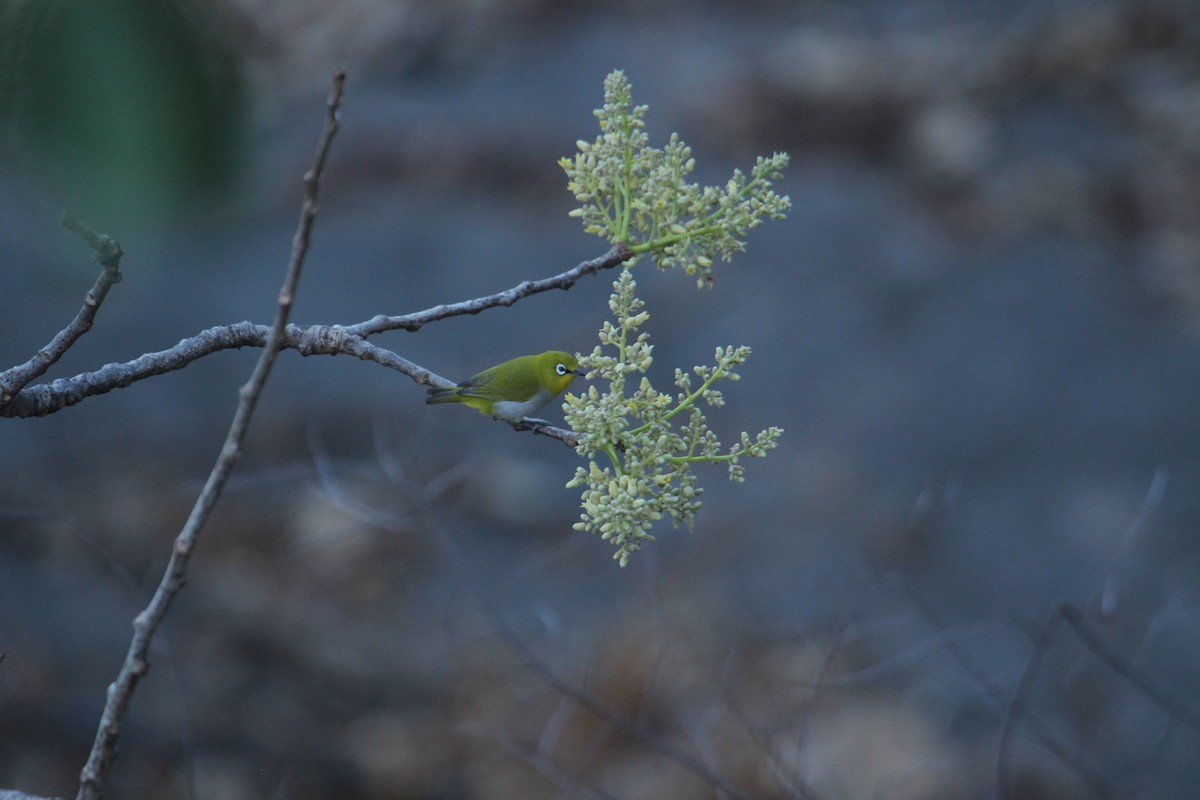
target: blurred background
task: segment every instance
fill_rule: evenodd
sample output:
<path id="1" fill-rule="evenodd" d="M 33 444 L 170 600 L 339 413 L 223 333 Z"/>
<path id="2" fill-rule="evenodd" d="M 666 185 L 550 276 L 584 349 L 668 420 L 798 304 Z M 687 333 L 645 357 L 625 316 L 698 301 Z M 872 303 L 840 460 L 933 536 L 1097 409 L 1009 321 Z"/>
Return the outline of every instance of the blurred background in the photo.
<path id="1" fill-rule="evenodd" d="M 561 271 L 606 249 L 579 229 L 557 160 L 593 136 L 604 75 L 624 68 L 658 146 L 675 130 L 693 147 L 699 181 L 717 184 L 761 154 L 790 151 L 791 218 L 754 231 L 747 250 L 700 292 L 686 276 L 636 268 L 655 346 L 654 380 L 710 359 L 715 345 L 749 344 L 754 354 L 710 420 L 727 441 L 774 424 L 787 429 L 779 449 L 730 486 L 721 467 L 702 472 L 706 502 L 692 531 L 658 528 L 658 540 L 619 570 L 606 543 L 576 531 L 575 454 L 552 440 L 512 432 L 464 409 L 424 406 L 422 388 L 372 363 L 284 354 L 266 390 L 233 482 L 205 533 L 126 721 L 110 796 L 150 798 L 1179 798 L 1200 780 L 1200 414 L 1200 8 L 1184 0 L 612 2 L 358 0 L 9 2 L 0 7 L 0 366 L 23 363 L 73 317 L 99 269 L 85 244 L 58 227 L 67 212 L 121 241 L 123 275 L 87 334 L 46 378 L 65 377 L 163 348 L 212 325 L 271 318 L 333 69 L 347 69 L 348 90 L 293 321 L 345 324 L 484 294 Z M 111 679 L 221 441 L 257 352 L 237 350 L 41 418 L 0 422 L 0 787 L 72 796 Z M 614 275 L 502 309 L 375 338 L 374 342 L 453 379 L 522 352 L 592 349 Z"/>

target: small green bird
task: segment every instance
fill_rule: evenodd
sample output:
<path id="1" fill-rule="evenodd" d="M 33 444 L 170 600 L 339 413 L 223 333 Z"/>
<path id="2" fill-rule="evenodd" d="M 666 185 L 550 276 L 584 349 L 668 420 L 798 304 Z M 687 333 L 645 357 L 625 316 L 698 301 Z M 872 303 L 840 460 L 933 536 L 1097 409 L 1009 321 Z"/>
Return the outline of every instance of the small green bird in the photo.
<path id="1" fill-rule="evenodd" d="M 544 406 L 566 389 L 576 376 L 584 375 L 574 355 L 561 351 L 548 351 L 540 354 L 517 357 L 487 369 L 452 388 L 430 388 L 425 403 L 430 404 L 453 402 L 462 403 L 494 418 L 514 423 Z"/>

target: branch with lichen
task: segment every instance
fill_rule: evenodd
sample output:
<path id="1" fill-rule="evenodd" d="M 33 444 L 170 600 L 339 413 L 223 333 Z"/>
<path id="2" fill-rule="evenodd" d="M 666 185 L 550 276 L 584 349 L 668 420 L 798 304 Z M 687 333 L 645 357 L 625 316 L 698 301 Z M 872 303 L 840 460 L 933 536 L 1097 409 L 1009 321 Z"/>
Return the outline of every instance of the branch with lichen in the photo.
<path id="1" fill-rule="evenodd" d="M 123 252 L 118 242 L 110 237 L 98 234 L 87 224 L 65 215 L 61 226 L 87 241 L 95 253 L 102 269 L 92 289 L 86 294 L 83 305 L 73 321 L 64 328 L 46 345 L 40 349 L 25 363 L 0 372 L 0 412 L 6 407 L 22 388 L 43 374 L 61 358 L 79 338 L 90 330 L 100 307 L 112 286 L 121 281 L 119 265 Z"/>
<path id="2" fill-rule="evenodd" d="M 95 370 L 45 383 L 24 385 L 51 365 L 89 326 L 101 299 L 115 280 L 110 273 L 115 267 L 106 263 L 94 290 L 90 291 L 79 317 L 55 337 L 54 341 L 24 365 L 0 373 L 0 417 L 32 417 L 49 415 L 91 397 L 129 386 L 140 380 L 181 369 L 202 357 L 222 350 L 266 346 L 271 327 L 247 321 L 211 327 L 166 349 L 145 353 L 131 361 L 110 363 Z M 581 263 L 561 273 L 546 278 L 525 281 L 500 292 L 397 316 L 379 315 L 353 325 L 287 325 L 281 347 L 305 355 L 346 355 L 378 363 L 406 375 L 419 385 L 450 386 L 454 383 L 381 347 L 370 344 L 366 337 L 392 330 L 415 331 L 429 323 L 499 307 L 510 306 L 527 297 L 554 289 L 568 290 L 583 277 L 619 265 L 632 256 L 628 248 L 617 244 L 600 256 Z M 533 432 L 550 435 L 573 445 L 569 431 L 527 425 Z M 106 236 L 97 239 L 112 242 Z"/>
<path id="3" fill-rule="evenodd" d="M 616 70 L 604 82 L 604 106 L 595 112 L 602 132 L 594 142 L 579 141 L 576 156 L 559 160 L 568 177 L 568 186 L 581 205 L 570 213 L 582 221 L 585 231 L 627 246 L 633 255 L 615 282 L 608 306 L 615 320 L 602 323 L 597 347 L 580 361 L 589 378 L 608 381 L 606 392 L 593 385 L 581 396 L 567 395 L 564 405 L 566 420 L 578 434 L 577 452 L 588 460 L 566 486 L 583 489 L 578 529 L 595 533 L 616 546 L 615 557 L 623 567 L 644 542 L 652 540 L 651 528 L 662 518 L 691 527 L 702 493 L 693 465 L 726 464 L 731 481 L 744 481 L 746 457 L 762 457 L 775 447 L 783 429 L 771 425 L 753 437 L 746 431 L 727 449 L 709 426 L 703 407 L 722 407 L 725 399 L 717 384 L 740 379 L 736 370 L 751 354 L 747 346 L 716 347 L 713 364 L 675 370 L 675 393 L 658 391 L 645 374 L 653 362 L 649 333 L 642 330 L 649 318 L 630 268 L 641 255 L 649 255 L 660 270 L 678 268 L 697 279 L 697 286 L 711 286 L 715 259 L 727 261 L 745 248 L 745 235 L 767 219 L 783 219 L 791 201 L 771 188 L 789 159 L 783 152 L 758 160 L 748 176 L 737 169 L 724 187 L 702 187 L 685 179 L 696 167 L 689 148 L 673 133 L 664 149 L 650 148 L 644 120 L 647 106 L 633 106 L 631 88 L 623 73 Z"/>

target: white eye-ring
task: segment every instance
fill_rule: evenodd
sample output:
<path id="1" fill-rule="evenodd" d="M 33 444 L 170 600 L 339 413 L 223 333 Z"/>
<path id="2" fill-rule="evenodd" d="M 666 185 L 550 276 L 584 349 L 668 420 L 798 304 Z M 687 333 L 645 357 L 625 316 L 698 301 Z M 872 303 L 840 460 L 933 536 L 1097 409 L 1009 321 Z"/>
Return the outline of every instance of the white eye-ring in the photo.
<path id="1" fill-rule="evenodd" d="M 569 371 L 565 365 L 561 363 L 558 363 L 555 368 L 556 373 L 560 376 L 566 375 Z"/>

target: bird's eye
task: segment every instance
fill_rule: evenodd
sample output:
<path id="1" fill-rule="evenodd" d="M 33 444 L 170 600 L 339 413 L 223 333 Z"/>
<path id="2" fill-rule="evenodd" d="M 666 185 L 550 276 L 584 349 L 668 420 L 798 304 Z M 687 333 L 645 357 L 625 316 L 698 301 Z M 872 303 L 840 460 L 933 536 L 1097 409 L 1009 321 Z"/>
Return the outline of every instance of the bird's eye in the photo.
<path id="1" fill-rule="evenodd" d="M 561 363 L 558 363 L 555 368 L 556 373 L 560 376 L 566 375 L 569 371 L 565 365 Z"/>

